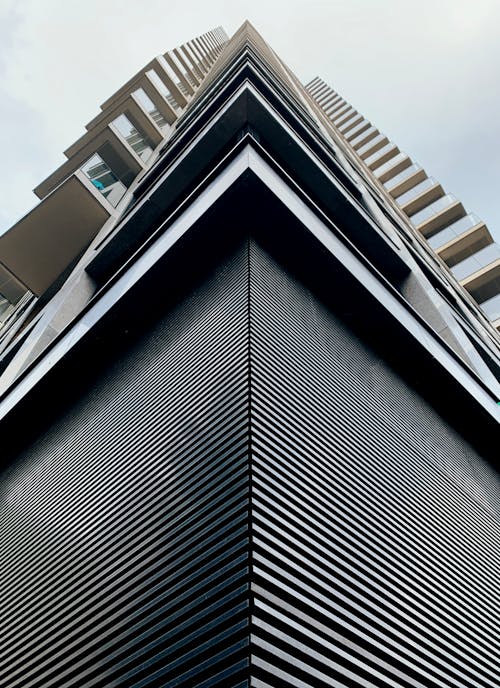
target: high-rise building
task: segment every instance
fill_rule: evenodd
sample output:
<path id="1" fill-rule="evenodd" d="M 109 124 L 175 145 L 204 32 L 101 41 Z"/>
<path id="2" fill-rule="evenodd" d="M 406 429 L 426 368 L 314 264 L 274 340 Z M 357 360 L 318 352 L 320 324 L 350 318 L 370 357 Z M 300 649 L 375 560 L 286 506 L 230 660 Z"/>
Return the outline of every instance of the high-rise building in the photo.
<path id="1" fill-rule="evenodd" d="M 305 87 L 247 22 L 230 39 L 218 28 L 151 61 L 106 102 L 83 136 L 66 151 L 68 161 L 35 189 L 42 202 L 0 239 L 1 292 L 5 300 L 0 341 L 2 361 L 0 408 L 2 455 L 0 621 L 2 683 L 10 688 L 81 686 L 256 687 L 495 688 L 500 684 L 498 431 L 500 351 L 490 263 L 468 274 L 453 269 L 494 246 L 485 227 L 459 208 L 415 165 L 318 78 Z"/>

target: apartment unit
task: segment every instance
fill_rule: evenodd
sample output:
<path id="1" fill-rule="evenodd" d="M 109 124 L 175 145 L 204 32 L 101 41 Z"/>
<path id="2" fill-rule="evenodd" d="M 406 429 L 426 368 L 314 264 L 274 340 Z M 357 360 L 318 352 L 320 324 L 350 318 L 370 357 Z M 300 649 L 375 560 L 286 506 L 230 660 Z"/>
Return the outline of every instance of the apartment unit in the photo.
<path id="1" fill-rule="evenodd" d="M 306 87 L 345 141 L 354 152 L 363 166 L 395 202 L 414 228 L 428 240 L 429 245 L 445 263 L 462 286 L 469 292 L 496 329 L 500 330 L 500 247 L 494 241 L 485 223 L 476 214 L 467 212 L 463 205 L 453 194 L 447 193 L 436 179 L 427 175 L 423 167 L 416 163 L 322 80 L 316 77 Z"/>
<path id="2" fill-rule="evenodd" d="M 340 130 L 348 121 L 333 121 L 315 81 L 307 89 L 247 21 L 230 39 L 219 28 L 153 60 L 106 102 L 81 139 L 68 150 L 68 162 L 36 188 L 42 203 L 0 240 L 4 281 L 13 291 L 2 334 L 0 392 L 2 573 L 0 580 L 1 681 L 10 687 L 232 687 L 495 688 L 499 683 L 499 564 L 500 508 L 498 470 L 500 352 L 498 334 L 466 289 L 457 281 L 414 224 Z"/>

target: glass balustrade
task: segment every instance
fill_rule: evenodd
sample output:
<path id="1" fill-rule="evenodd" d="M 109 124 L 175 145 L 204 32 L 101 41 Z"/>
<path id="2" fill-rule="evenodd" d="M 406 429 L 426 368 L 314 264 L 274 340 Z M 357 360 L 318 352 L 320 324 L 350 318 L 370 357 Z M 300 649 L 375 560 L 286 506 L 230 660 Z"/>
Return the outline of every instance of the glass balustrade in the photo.
<path id="1" fill-rule="evenodd" d="M 80 169 L 87 177 L 93 185 L 108 201 L 114 208 L 126 192 L 126 188 L 120 180 L 116 177 L 108 166 L 98 154 L 94 154 Z"/>
<path id="2" fill-rule="evenodd" d="M 123 114 L 113 121 L 113 124 L 117 129 L 129 145 L 142 160 L 147 161 L 151 155 L 153 151 L 147 140 L 141 132 L 135 128 L 128 118 Z"/>
<path id="3" fill-rule="evenodd" d="M 348 133 L 348 138 L 351 139 L 351 144 L 353 141 L 353 139 L 355 139 L 360 131 L 368 124 L 366 120 L 364 118 L 363 120 L 351 129 Z M 348 126 L 347 123 L 344 127 Z M 366 132 L 362 132 L 363 134 Z M 341 130 L 342 131 L 343 127 Z"/>
<path id="4" fill-rule="evenodd" d="M 428 243 L 435 251 L 437 249 L 463 234 L 472 228 L 482 223 L 479 217 L 471 213 L 455 222 L 428 239 Z"/>
<path id="5" fill-rule="evenodd" d="M 396 201 L 400 207 L 404 205 L 413 199 L 417 197 L 425 191 L 437 185 L 436 179 L 429 177 L 419 183 L 411 189 L 396 198 Z"/>
<path id="6" fill-rule="evenodd" d="M 349 109 L 345 111 L 341 114 L 335 116 L 334 121 L 341 120 L 345 120 L 343 119 L 349 118 L 354 115 L 357 114 L 356 110 L 352 107 L 350 107 Z"/>
<path id="7" fill-rule="evenodd" d="M 386 139 L 385 135 L 383 134 L 379 134 L 371 140 L 366 144 L 364 145 L 357 151 L 358 155 L 362 156 L 362 155 L 370 150 L 373 146 L 382 141 Z M 352 146 L 355 142 L 351 142 Z"/>
<path id="8" fill-rule="evenodd" d="M 491 298 L 481 303 L 480 302 L 480 307 L 488 318 L 492 321 L 494 321 L 500 318 L 500 293 Z"/>
<path id="9" fill-rule="evenodd" d="M 425 221 L 434 216 L 446 208 L 454 204 L 458 200 L 451 194 L 446 194 L 446 195 L 435 201 L 425 208 L 410 217 L 411 222 L 415 226 L 421 225 Z"/>
<path id="10" fill-rule="evenodd" d="M 355 147 L 357 145 L 363 141 L 368 137 L 378 130 L 374 126 L 370 126 L 370 128 L 366 130 L 356 137 L 350 141 L 351 146 Z M 357 150 L 358 154 L 359 154 L 361 149 Z"/>
<path id="11" fill-rule="evenodd" d="M 158 110 L 153 102 L 142 88 L 140 88 L 134 92 L 134 93 L 146 111 L 156 123 L 158 127 L 163 128 L 168 126 L 168 122 Z"/>
<path id="12" fill-rule="evenodd" d="M 181 108 L 167 87 L 157 74 L 155 70 L 149 70 L 147 74 L 157 89 L 173 109 L 177 110 Z"/>
<path id="13" fill-rule="evenodd" d="M 353 121 L 357 121 L 360 117 L 358 113 L 354 113 L 352 117 L 351 117 L 343 124 L 338 128 L 340 133 L 342 133 L 342 134 L 353 125 Z"/>
<path id="14" fill-rule="evenodd" d="M 452 272 L 458 280 L 462 280 L 492 263 L 500 258 L 500 246 L 497 244 L 490 244 L 451 268 Z"/>
<path id="15" fill-rule="evenodd" d="M 401 152 L 390 158 L 387 162 L 386 162 L 379 166 L 374 170 L 374 174 L 378 177 L 382 176 L 384 174 L 394 166 L 405 159 L 407 159 L 407 153 Z"/>
<path id="16" fill-rule="evenodd" d="M 388 181 L 384 183 L 384 187 L 389 191 L 398 186 L 402 182 L 409 178 L 423 169 L 418 163 L 413 163 Z"/>
<path id="17" fill-rule="evenodd" d="M 365 161 L 366 165 L 370 166 L 374 163 L 387 153 L 397 148 L 396 144 L 389 142 L 381 148 L 371 155 L 366 158 Z"/>

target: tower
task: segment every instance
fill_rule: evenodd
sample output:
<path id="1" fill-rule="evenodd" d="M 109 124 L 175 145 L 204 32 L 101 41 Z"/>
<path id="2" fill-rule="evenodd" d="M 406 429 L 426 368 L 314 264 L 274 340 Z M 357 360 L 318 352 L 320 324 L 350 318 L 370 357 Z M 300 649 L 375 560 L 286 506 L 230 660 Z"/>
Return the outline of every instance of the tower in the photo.
<path id="1" fill-rule="evenodd" d="M 494 463 L 498 450 L 498 334 L 355 156 L 320 107 L 249 23 L 228 40 L 219 29 L 152 62 L 110 99 L 82 139 L 69 150 L 68 163 L 37 188 L 43 199 L 36 218 L 14 229 L 0 245 L 10 285 L 30 288 L 14 306 L 5 328 L 3 392 L 0 409 L 4 446 L 2 493 L 4 568 L 1 581 L 4 670 L 8 686 L 495 686 L 498 682 L 498 479 Z M 50 245 L 30 246 L 16 264 L 14 251 L 36 226 L 62 250 L 51 261 Z"/>

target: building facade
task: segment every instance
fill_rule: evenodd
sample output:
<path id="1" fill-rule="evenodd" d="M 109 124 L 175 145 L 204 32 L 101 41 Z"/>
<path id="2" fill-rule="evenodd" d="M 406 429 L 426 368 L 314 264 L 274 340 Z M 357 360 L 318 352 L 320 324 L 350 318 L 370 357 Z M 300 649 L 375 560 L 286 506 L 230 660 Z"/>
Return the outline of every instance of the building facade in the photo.
<path id="1" fill-rule="evenodd" d="M 68 162 L 36 188 L 42 203 L 0 240 L 7 316 L 0 332 L 3 361 L 0 418 L 2 437 L 2 570 L 0 590 L 3 683 L 9 686 L 215 686 L 472 687 L 496 687 L 500 680 L 498 431 L 500 350 L 497 330 L 428 244 L 422 225 L 361 156 L 327 104 L 337 97 L 318 79 L 305 88 L 248 22 L 230 40 L 219 28 L 152 61 L 102 106 L 102 113 L 87 126 L 87 133 L 67 151 Z"/>

